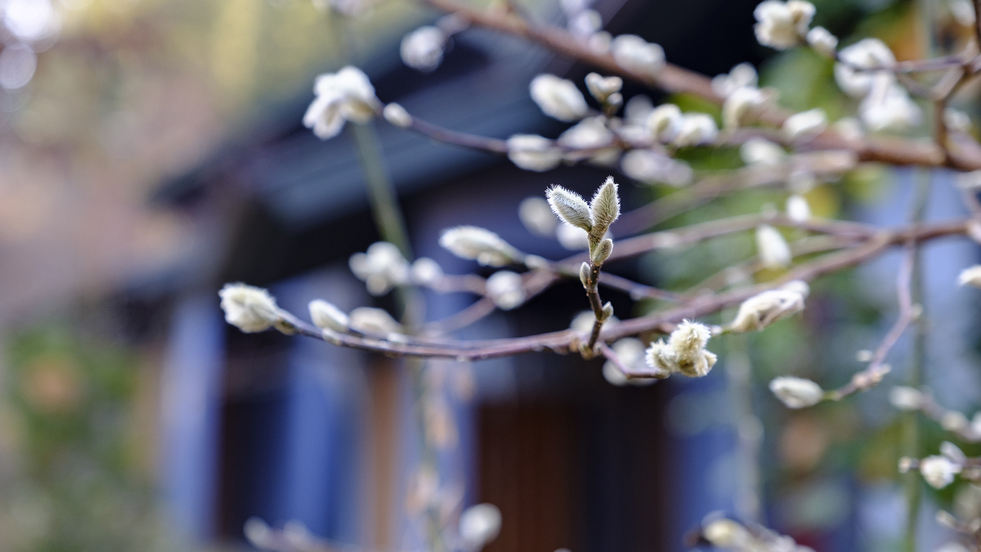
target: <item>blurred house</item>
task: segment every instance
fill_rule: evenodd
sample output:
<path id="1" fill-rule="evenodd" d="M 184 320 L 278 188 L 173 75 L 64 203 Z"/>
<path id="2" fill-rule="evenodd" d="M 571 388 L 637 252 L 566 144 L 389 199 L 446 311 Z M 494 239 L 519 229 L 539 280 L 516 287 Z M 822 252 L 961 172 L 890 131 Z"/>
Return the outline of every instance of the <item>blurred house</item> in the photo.
<path id="1" fill-rule="evenodd" d="M 299 124 L 309 96 L 272 111 L 269 125 L 257 125 L 197 169 L 159 188 L 154 203 L 184 213 L 195 234 L 194 248 L 174 270 L 134 284 L 131 305 L 170 305 L 160 379 L 162 402 L 160 459 L 162 482 L 174 519 L 189 536 L 204 541 L 241 539 L 244 522 L 253 515 L 274 524 L 299 519 L 314 533 L 335 541 L 383 549 L 410 548 L 423 542 L 406 513 L 406 492 L 420 453 L 413 392 L 404 362 L 272 333 L 245 335 L 223 322 L 216 291 L 226 282 L 240 281 L 270 288 L 283 307 L 305 318 L 308 301 L 322 297 L 347 310 L 368 304 L 392 308 L 392 297 L 372 298 L 348 270 L 347 259 L 379 239 L 368 206 L 363 173 L 349 133 L 324 143 Z M 679 550 L 683 531 L 708 509 L 729 507 L 732 498 L 677 493 L 712 457 L 692 458 L 665 429 L 667 386 L 613 388 L 600 375 L 600 363 L 552 355 L 528 355 L 449 368 L 447 374 L 473 372 L 475 395 L 455 394 L 452 401 L 457 427 L 456 445 L 438 460 L 451 481 L 466 481 L 464 503 L 493 502 L 504 512 L 503 532 L 489 550 Z M 436 246 L 441 229 L 469 223 L 493 230 L 520 249 L 555 259 L 570 255 L 555 242 L 532 235 L 518 221 L 517 204 L 527 196 L 540 196 L 552 181 L 588 194 L 612 169 L 579 167 L 538 174 L 518 170 L 505 159 L 441 144 L 381 123 L 374 125 L 387 170 L 401 199 L 415 255 L 435 258 L 448 274 L 477 268 Z M 497 138 L 525 132 L 556 136 L 563 126 L 543 116 L 527 95 L 528 82 L 539 72 L 564 74 L 580 83 L 587 70 L 518 41 L 472 29 L 456 37 L 442 67 L 424 75 L 400 65 L 395 44 L 363 66 L 383 101 L 399 101 L 410 113 L 448 128 Z M 669 3 L 601 2 L 596 6 L 616 32 L 635 32 L 663 44 L 670 59 L 714 75 L 754 56 L 749 31 L 752 3 L 699 0 L 701 10 Z M 490 337 L 527 334 L 564 328 L 587 305 L 577 281 L 557 286 L 514 311 L 494 314 L 458 335 Z M 473 296 L 426 294 L 426 319 L 444 318 L 472 302 Z M 618 312 L 630 313 L 629 299 L 606 291 Z M 645 200 L 645 190 L 624 188 L 627 206 Z M 716 453 L 732 447 L 730 437 L 714 438 Z M 723 51 L 728 58 L 707 58 L 707 51 Z"/>

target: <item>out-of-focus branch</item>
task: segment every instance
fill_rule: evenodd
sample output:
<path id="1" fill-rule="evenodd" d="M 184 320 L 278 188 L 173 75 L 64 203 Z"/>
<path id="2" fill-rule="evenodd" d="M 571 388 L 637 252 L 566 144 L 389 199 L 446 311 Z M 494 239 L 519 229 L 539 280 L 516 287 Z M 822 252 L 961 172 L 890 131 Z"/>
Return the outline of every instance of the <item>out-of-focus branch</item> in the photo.
<path id="1" fill-rule="evenodd" d="M 456 14 L 474 25 L 525 38 L 559 54 L 593 66 L 607 73 L 614 74 L 672 93 L 690 93 L 719 105 L 725 99 L 713 91 L 708 77 L 669 63 L 655 72 L 647 74 L 619 65 L 609 53 L 597 53 L 568 32 L 560 28 L 529 23 L 512 13 L 491 12 L 470 7 L 455 0 L 420 0 L 425 4 L 446 12 Z M 908 139 L 877 137 L 849 140 L 829 128 L 809 142 L 808 147 L 816 149 L 845 149 L 855 152 L 861 161 L 883 162 L 896 165 L 947 166 L 964 170 L 981 170 L 981 159 L 963 157 L 958 155 L 948 156 L 936 145 Z M 791 115 L 788 111 L 775 107 L 766 110 L 759 115 L 759 121 L 778 128 Z"/>
<path id="2" fill-rule="evenodd" d="M 854 266 L 877 256 L 892 246 L 912 241 L 919 242 L 952 235 L 963 234 L 967 231 L 967 220 L 958 220 L 930 225 L 913 225 L 892 231 L 882 231 L 859 246 L 819 258 L 797 267 L 778 280 L 724 293 L 697 298 L 684 305 L 639 318 L 626 320 L 615 326 L 605 328 L 599 337 L 599 343 L 661 330 L 667 325 L 678 323 L 683 319 L 702 317 L 739 303 L 764 291 L 776 288 L 791 280 L 809 281 L 821 276 Z M 355 335 L 320 329 L 300 320 L 288 313 L 283 313 L 284 322 L 299 334 L 320 339 L 339 346 L 363 349 L 393 356 L 411 356 L 453 358 L 461 360 L 480 360 L 528 353 L 549 351 L 562 354 L 573 352 L 580 339 L 579 333 L 572 329 L 517 338 L 469 341 L 448 339 L 436 342 L 399 334 L 387 337 Z"/>
<path id="3" fill-rule="evenodd" d="M 871 360 L 865 369 L 855 374 L 849 383 L 835 390 L 829 392 L 828 399 L 837 401 L 857 392 L 866 390 L 878 384 L 881 380 L 891 369 L 885 362 L 886 356 L 916 316 L 912 298 L 911 284 L 914 262 L 916 255 L 916 246 L 914 242 L 910 242 L 906 246 L 897 279 L 897 290 L 899 313 L 897 320 L 876 349 Z"/>

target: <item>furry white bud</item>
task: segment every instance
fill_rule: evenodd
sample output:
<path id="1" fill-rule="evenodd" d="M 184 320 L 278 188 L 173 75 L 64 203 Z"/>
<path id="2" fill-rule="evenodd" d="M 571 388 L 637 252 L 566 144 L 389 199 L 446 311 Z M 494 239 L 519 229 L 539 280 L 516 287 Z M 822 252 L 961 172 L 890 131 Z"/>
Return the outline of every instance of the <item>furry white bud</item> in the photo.
<path id="1" fill-rule="evenodd" d="M 777 289 L 763 292 L 746 300 L 740 305 L 737 315 L 729 327 L 732 331 L 739 332 L 758 331 L 781 319 L 804 310 L 804 303 L 809 291 L 807 284 L 802 281 L 793 281 Z"/>
<path id="2" fill-rule="evenodd" d="M 889 400 L 892 405 L 899 410 L 908 411 L 918 410 L 923 403 L 923 394 L 918 390 L 914 388 L 905 386 L 896 386 L 891 389 L 889 393 Z"/>
<path id="3" fill-rule="evenodd" d="M 323 329 L 329 329 L 338 332 L 345 332 L 348 330 L 350 321 L 348 315 L 331 303 L 319 299 L 310 302 L 308 306 L 311 319 L 316 326 Z"/>
<path id="4" fill-rule="evenodd" d="M 722 108 L 722 118 L 725 128 L 734 129 L 751 122 L 759 113 L 765 107 L 771 102 L 774 96 L 770 93 L 756 88 L 748 87 L 743 87 L 734 91 L 726 98 Z"/>
<path id="5" fill-rule="evenodd" d="M 592 223 L 590 207 L 581 196 L 558 185 L 553 185 L 546 190 L 546 198 L 552 210 L 560 219 L 569 224 L 589 232 L 592 230 Z"/>
<path id="6" fill-rule="evenodd" d="M 653 151 L 644 149 L 635 149 L 624 154 L 621 159 L 621 169 L 628 177 L 644 182 L 660 182 L 676 187 L 680 187 L 690 183 L 694 175 L 693 171 L 687 163 L 674 159 Z"/>
<path id="7" fill-rule="evenodd" d="M 780 131 L 790 140 L 794 141 L 811 139 L 824 131 L 827 126 L 827 116 L 823 109 L 819 108 L 815 108 L 810 110 L 795 114 L 789 117 L 783 124 Z"/>
<path id="8" fill-rule="evenodd" d="M 351 256 L 348 264 L 355 276 L 366 283 L 367 290 L 373 295 L 383 295 L 396 286 L 408 283 L 410 272 L 410 266 L 397 246 L 388 242 L 377 242 L 370 246 L 365 253 L 357 253 Z"/>
<path id="9" fill-rule="evenodd" d="M 442 62 L 446 45 L 449 38 L 445 32 L 437 27 L 431 26 L 424 26 L 414 30 L 403 38 L 400 47 L 400 54 L 403 61 L 409 67 L 426 72 L 435 70 Z"/>
<path id="10" fill-rule="evenodd" d="M 808 221 L 811 217 L 811 210 L 806 198 L 803 196 L 798 194 L 794 194 L 789 196 L 786 202 L 786 209 L 787 215 L 792 221 L 800 223 Z"/>
<path id="11" fill-rule="evenodd" d="M 919 465 L 920 471 L 925 481 L 934 488 L 941 489 L 953 482 L 955 475 L 961 472 L 962 466 L 955 464 L 949 459 L 943 456 L 938 456 L 934 455 L 921 459 Z"/>
<path id="12" fill-rule="evenodd" d="M 585 77 L 585 82 L 588 90 L 593 97 L 599 101 L 605 103 L 610 96 L 614 94 L 619 93 L 623 85 L 623 80 L 618 76 L 603 77 L 596 73 L 590 73 Z"/>
<path id="13" fill-rule="evenodd" d="M 646 361 L 649 367 L 664 372 L 668 374 L 678 372 L 690 377 L 701 377 L 707 375 L 716 362 L 716 355 L 704 349 L 712 333 L 706 326 L 685 320 L 671 334 L 666 343 L 663 339 L 651 344 L 646 353 Z"/>
<path id="14" fill-rule="evenodd" d="M 714 141 L 718 134 L 718 128 L 715 121 L 711 116 L 702 113 L 684 114 L 681 126 L 677 134 L 673 138 L 672 143 L 677 146 L 681 147 L 705 144 Z"/>
<path id="15" fill-rule="evenodd" d="M 226 322 L 239 328 L 242 332 L 251 333 L 265 331 L 280 321 L 281 317 L 275 300 L 265 289 L 238 283 L 228 283 L 218 292 L 221 299 L 220 305 L 224 312 Z"/>
<path id="16" fill-rule="evenodd" d="M 475 260 L 482 266 L 503 266 L 513 263 L 521 255 L 517 250 L 493 232 L 476 226 L 461 226 L 444 230 L 438 243 L 460 258 Z"/>
<path id="17" fill-rule="evenodd" d="M 679 107 L 673 104 L 663 104 L 652 110 L 646 118 L 645 125 L 651 137 L 658 142 L 667 142 L 673 139 L 680 132 L 684 122 L 684 118 Z"/>
<path id="18" fill-rule="evenodd" d="M 391 124 L 400 128 L 409 128 L 412 124 L 412 117 L 400 104 L 392 102 L 386 105 L 383 110 L 383 117 Z"/>
<path id="19" fill-rule="evenodd" d="M 537 235 L 545 237 L 553 237 L 558 222 L 552 212 L 547 201 L 539 197 L 529 197 L 522 200 L 519 206 L 519 217 L 523 225 L 531 232 Z"/>
<path id="20" fill-rule="evenodd" d="M 557 148 L 552 140 L 536 135 L 513 135 L 506 142 L 508 149 L 508 157 L 518 168 L 539 172 L 548 171 L 559 165 L 563 156 L 561 149 Z"/>
<path id="21" fill-rule="evenodd" d="M 740 549 L 753 541 L 751 535 L 745 527 L 738 523 L 729 519 L 723 518 L 710 521 L 702 528 L 702 536 L 715 547 L 730 549 Z"/>
<path id="22" fill-rule="evenodd" d="M 738 89 L 746 87 L 752 88 L 756 88 L 758 83 L 758 75 L 752 64 L 744 62 L 733 67 L 728 74 L 723 74 L 717 75 L 712 79 L 711 84 L 712 90 L 721 97 L 726 98 Z"/>
<path id="23" fill-rule="evenodd" d="M 583 262 L 580 267 L 579 275 L 581 282 L 585 288 L 589 289 L 589 284 L 591 273 L 591 268 L 588 262 Z"/>
<path id="24" fill-rule="evenodd" d="M 754 12 L 754 16 L 757 21 L 754 28 L 758 43 L 778 49 L 785 49 L 800 44 L 802 37 L 806 34 L 816 9 L 811 3 L 800 0 L 790 0 L 786 3 L 776 0 L 766 0 L 757 6 Z"/>
<path id="25" fill-rule="evenodd" d="M 486 292 L 498 308 L 505 310 L 510 310 L 518 306 L 523 303 L 526 297 L 526 293 L 520 275 L 511 271 L 503 270 L 495 273 L 488 278 L 486 284 Z"/>
<path id="26" fill-rule="evenodd" d="M 614 309 L 611 302 L 608 302 L 603 305 L 602 310 L 603 319 L 604 321 L 613 317 L 614 313 Z"/>
<path id="27" fill-rule="evenodd" d="M 835 65 L 834 73 L 836 81 L 843 92 L 853 97 L 864 97 L 871 90 L 874 80 L 883 76 L 890 80 L 895 78 L 890 74 L 879 71 L 867 71 L 863 70 L 881 67 L 886 68 L 893 66 L 896 62 L 895 56 L 886 44 L 877 38 L 867 38 L 841 50 L 838 55 L 842 62 Z"/>
<path id="28" fill-rule="evenodd" d="M 426 257 L 421 257 L 412 264 L 411 272 L 413 282 L 420 285 L 431 285 L 443 277 L 443 271 L 439 264 L 433 259 Z"/>
<path id="29" fill-rule="evenodd" d="M 599 265 L 604 263 L 610 256 L 613 250 L 613 242 L 609 239 L 604 239 L 595 247 L 591 254 L 591 259 L 593 263 Z"/>
<path id="30" fill-rule="evenodd" d="M 616 36 L 611 42 L 610 51 L 616 62 L 623 67 L 646 74 L 651 74 L 662 68 L 665 64 L 664 51 L 660 45 L 648 42 L 639 36 L 629 34 Z"/>
<path id="31" fill-rule="evenodd" d="M 530 83 L 530 93 L 533 100 L 545 114 L 561 121 L 568 122 L 577 121 L 585 117 L 589 113 L 589 108 L 582 94 L 573 82 L 548 74 L 542 74 L 535 77 Z"/>
<path id="32" fill-rule="evenodd" d="M 868 130 L 873 132 L 888 131 L 904 131 L 920 123 L 922 116 L 921 110 L 910 97 L 906 89 L 894 80 L 893 75 L 884 73 L 876 77 L 870 90 L 859 106 L 859 114 L 863 123 Z"/>
<path id="33" fill-rule="evenodd" d="M 806 379 L 794 377 L 779 377 L 774 379 L 770 382 L 769 387 L 776 397 L 789 408 L 796 409 L 812 406 L 822 400 L 824 393 L 823 389 L 813 381 Z"/>
<path id="34" fill-rule="evenodd" d="M 461 514 L 459 524 L 459 533 L 467 550 L 479 550 L 496 538 L 500 531 L 502 520 L 502 516 L 500 510 L 492 504 L 485 503 L 469 507 Z"/>
<path id="35" fill-rule="evenodd" d="M 808 31 L 806 38 L 807 43 L 816 51 L 821 54 L 832 59 L 835 58 L 838 39 L 823 27 L 819 26 Z"/>
<path id="36" fill-rule="evenodd" d="M 778 230 L 768 225 L 760 225 L 756 231 L 756 242 L 758 254 L 762 264 L 765 268 L 774 269 L 784 268 L 790 265 L 792 261 L 792 255 L 789 246 Z"/>
<path id="37" fill-rule="evenodd" d="M 337 135 L 347 120 L 364 123 L 373 118 L 380 105 L 369 79 L 360 69 L 348 65 L 336 73 L 323 74 L 317 77 L 314 88 L 316 97 L 307 110 L 303 119 L 304 126 L 311 128 L 316 136 L 325 140 Z"/>
<path id="38" fill-rule="evenodd" d="M 620 216 L 620 202 L 618 192 L 618 186 L 615 182 L 612 176 L 608 176 L 602 185 L 596 191 L 590 203 L 590 212 L 592 223 L 592 233 L 596 238 L 600 238 L 604 235 L 611 225 Z"/>
<path id="39" fill-rule="evenodd" d="M 939 449 L 942 456 L 946 457 L 954 463 L 963 465 L 967 460 L 966 454 L 958 447 L 954 444 L 948 441 L 941 442 L 941 444 Z"/>
<path id="40" fill-rule="evenodd" d="M 960 286 L 969 285 L 975 287 L 981 288 L 981 265 L 975 265 L 961 271 L 961 272 L 958 278 L 958 283 Z"/>
<path id="41" fill-rule="evenodd" d="M 378 308 L 368 307 L 360 307 L 351 311 L 349 318 L 349 327 L 358 331 L 368 333 L 379 333 L 383 334 L 396 333 L 401 330 L 401 325 L 386 311 Z"/>
<path id="42" fill-rule="evenodd" d="M 786 157 L 786 153 L 782 147 L 768 140 L 761 138 L 751 138 L 740 146 L 740 158 L 748 165 L 771 165 L 779 163 Z"/>

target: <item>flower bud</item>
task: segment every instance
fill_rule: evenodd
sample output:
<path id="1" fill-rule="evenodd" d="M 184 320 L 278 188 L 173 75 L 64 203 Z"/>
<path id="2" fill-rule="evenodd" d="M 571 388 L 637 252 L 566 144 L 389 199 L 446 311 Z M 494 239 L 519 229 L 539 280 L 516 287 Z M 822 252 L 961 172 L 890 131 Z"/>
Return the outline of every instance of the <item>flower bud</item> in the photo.
<path id="1" fill-rule="evenodd" d="M 955 475 L 961 472 L 962 466 L 955 464 L 945 457 L 935 455 L 926 457 L 920 461 L 919 466 L 920 471 L 925 481 L 934 488 L 941 489 L 953 482 Z"/>
<path id="2" fill-rule="evenodd" d="M 608 98 L 613 94 L 619 93 L 623 85 L 623 80 L 616 76 L 604 77 L 594 72 L 588 74 L 585 79 L 586 86 L 592 96 L 600 102 L 606 103 Z"/>
<path id="3" fill-rule="evenodd" d="M 819 26 L 813 28 L 807 33 L 806 38 L 807 43 L 817 52 L 827 57 L 834 59 L 836 55 L 836 51 L 838 39 L 823 27 Z"/>
<path id="4" fill-rule="evenodd" d="M 492 504 L 485 503 L 469 507 L 461 514 L 459 524 L 459 534 L 466 548 L 470 550 L 478 550 L 496 538 L 500 531 L 502 520 L 501 511 Z"/>
<path id="5" fill-rule="evenodd" d="M 960 286 L 969 285 L 975 287 L 981 288 L 981 265 L 976 265 L 963 270 L 958 277 L 958 282 Z"/>
<path id="6" fill-rule="evenodd" d="M 392 102 L 386 105 L 383 110 L 383 117 L 391 124 L 400 128 L 409 128 L 412 124 L 412 117 L 400 104 Z"/>
<path id="7" fill-rule="evenodd" d="M 521 255 L 516 249 L 493 232 L 476 226 L 460 226 L 443 231 L 439 244 L 461 258 L 476 260 L 480 265 L 500 267 L 513 263 Z"/>
<path id="8" fill-rule="evenodd" d="M 318 299 L 310 302 L 308 307 L 311 318 L 314 324 L 320 328 L 333 330 L 339 332 L 346 332 L 349 327 L 349 319 L 348 315 L 334 305 L 326 301 Z"/>
<path id="9" fill-rule="evenodd" d="M 673 138 L 672 143 L 678 147 L 682 147 L 705 144 L 714 141 L 718 134 L 718 128 L 713 118 L 707 114 L 701 113 L 684 115 L 681 126 L 677 134 Z"/>
<path id="10" fill-rule="evenodd" d="M 590 208 L 588 204 L 577 194 L 557 185 L 554 185 L 546 190 L 546 198 L 553 212 L 561 219 L 571 225 L 582 229 L 588 232 L 592 231 L 592 224 Z"/>
<path id="11" fill-rule="evenodd" d="M 563 156 L 562 150 L 556 147 L 553 141 L 538 135 L 522 135 L 518 134 L 510 137 L 507 142 L 509 160 L 521 169 L 539 172 L 548 171 L 559 165 Z"/>
<path id="12" fill-rule="evenodd" d="M 806 199 L 802 195 L 794 194 L 789 196 L 786 202 L 786 209 L 788 218 L 795 222 L 802 223 L 808 221 L 811 217 L 811 213 L 809 205 Z"/>
<path id="13" fill-rule="evenodd" d="M 533 100 L 545 114 L 561 121 L 572 122 L 584 118 L 589 112 L 589 108 L 582 94 L 573 82 L 548 74 L 542 74 L 534 78 L 530 85 L 530 93 Z"/>
<path id="14" fill-rule="evenodd" d="M 796 409 L 812 406 L 822 400 L 824 393 L 823 389 L 813 381 L 806 379 L 794 377 L 779 377 L 772 380 L 769 385 L 770 390 L 789 408 Z"/>
<path id="15" fill-rule="evenodd" d="M 665 65 L 664 51 L 660 45 L 648 42 L 639 36 L 630 34 L 616 36 L 612 41 L 610 47 L 611 53 L 617 63 L 625 68 L 646 74 L 653 74 Z"/>
<path id="16" fill-rule="evenodd" d="M 707 375 L 718 359 L 715 354 L 704 349 L 712 333 L 706 326 L 685 320 L 671 334 L 666 343 L 663 339 L 651 344 L 647 351 L 646 360 L 649 367 L 667 374 L 678 372 L 690 377 L 701 377 Z"/>
<path id="17" fill-rule="evenodd" d="M 224 312 L 226 322 L 239 328 L 242 332 L 251 333 L 264 331 L 281 321 L 281 317 L 275 300 L 265 289 L 238 283 L 234 284 L 228 283 L 218 292 L 221 299 L 220 305 Z"/>
<path id="18" fill-rule="evenodd" d="M 680 109 L 677 105 L 671 104 L 663 104 L 652 110 L 646 118 L 645 125 L 652 138 L 659 142 L 666 142 L 671 140 L 680 132 L 684 119 Z"/>
<path id="19" fill-rule="evenodd" d="M 447 34 L 438 27 L 430 26 L 423 26 L 406 35 L 403 39 L 400 46 L 400 54 L 403 61 L 406 65 L 415 69 L 426 72 L 435 70 L 442 62 L 446 45 L 449 38 Z"/>
<path id="20" fill-rule="evenodd" d="M 614 309 L 611 302 L 608 302 L 603 305 L 602 310 L 603 319 L 604 321 L 613 317 L 614 313 Z"/>
<path id="21" fill-rule="evenodd" d="M 495 273 L 488 278 L 486 284 L 486 294 L 490 297 L 497 307 L 503 310 L 510 310 L 522 304 L 526 298 L 526 293 L 523 284 L 522 279 L 520 275 L 511 271 L 503 270 Z"/>
<path id="22" fill-rule="evenodd" d="M 770 269 L 776 269 L 783 268 L 790 265 L 792 261 L 792 255 L 788 245 L 780 233 L 774 227 L 767 225 L 761 225 L 757 228 L 756 235 L 756 241 L 758 253 L 763 266 Z"/>
<path id="23" fill-rule="evenodd" d="M 584 262 L 581 264 L 579 276 L 584 288 L 589 288 L 589 283 L 591 272 L 591 268 L 588 262 Z"/>
<path id="24" fill-rule="evenodd" d="M 590 210 L 593 227 L 591 233 L 596 237 L 602 237 L 606 232 L 614 221 L 619 217 L 620 211 L 620 202 L 618 194 L 618 186 L 610 175 L 596 192 L 591 201 L 590 206 Z"/>
<path id="25" fill-rule="evenodd" d="M 919 409 L 923 401 L 923 394 L 915 388 L 903 386 L 896 386 L 891 389 L 889 393 L 889 400 L 892 405 L 899 410 L 910 411 Z"/>
<path id="26" fill-rule="evenodd" d="M 600 265 L 606 261 L 612 253 L 613 247 L 613 243 L 611 239 L 608 238 L 601 241 L 593 250 L 591 254 L 591 259 L 594 264 Z"/>
<path id="27" fill-rule="evenodd" d="M 810 110 L 795 114 L 789 117 L 783 124 L 780 131 L 790 140 L 797 141 L 803 141 L 814 137 L 823 132 L 827 125 L 827 116 L 822 108 L 815 108 Z"/>
<path id="28" fill-rule="evenodd" d="M 760 330 L 781 319 L 804 310 L 804 302 L 809 290 L 807 284 L 801 281 L 794 281 L 778 289 L 763 292 L 744 301 L 740 306 L 735 319 L 730 326 L 731 331 L 744 332 Z"/>
<path id="29" fill-rule="evenodd" d="M 386 334 L 401 331 L 401 325 L 386 311 L 378 308 L 368 307 L 359 307 L 350 312 L 349 319 L 349 327 L 358 331 L 369 333 L 382 333 Z"/>

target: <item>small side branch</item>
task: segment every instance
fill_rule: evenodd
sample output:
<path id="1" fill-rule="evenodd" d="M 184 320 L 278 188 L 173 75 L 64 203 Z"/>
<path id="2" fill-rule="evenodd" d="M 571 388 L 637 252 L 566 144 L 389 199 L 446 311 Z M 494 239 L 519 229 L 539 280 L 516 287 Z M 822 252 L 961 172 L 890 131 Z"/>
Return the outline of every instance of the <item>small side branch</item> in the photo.
<path id="1" fill-rule="evenodd" d="M 837 401 L 860 391 L 865 391 L 878 384 L 891 368 L 885 362 L 887 355 L 907 328 L 915 319 L 917 315 L 916 309 L 913 303 L 911 290 L 913 269 L 916 256 L 916 244 L 911 242 L 906 245 L 902 262 L 897 279 L 897 288 L 899 315 L 895 323 L 875 351 L 871 360 L 866 368 L 860 372 L 856 373 L 848 384 L 838 389 L 829 392 L 828 399 Z"/>

